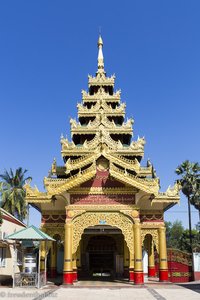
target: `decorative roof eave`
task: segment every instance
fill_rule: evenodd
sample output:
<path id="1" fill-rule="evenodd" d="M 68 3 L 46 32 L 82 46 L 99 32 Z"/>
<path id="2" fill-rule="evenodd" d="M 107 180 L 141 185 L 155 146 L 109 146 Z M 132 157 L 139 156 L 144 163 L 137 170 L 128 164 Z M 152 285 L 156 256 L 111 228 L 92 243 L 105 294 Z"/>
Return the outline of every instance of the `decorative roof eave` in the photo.
<path id="1" fill-rule="evenodd" d="M 129 173 L 118 168 L 112 164 L 110 164 L 110 172 L 111 176 L 112 176 L 120 181 L 133 186 L 133 187 L 137 188 L 142 191 L 149 194 L 157 195 L 159 190 L 159 180 L 158 178 L 152 179 L 142 179 L 132 175 Z"/>
<path id="2" fill-rule="evenodd" d="M 78 149 L 70 150 L 72 149 L 68 150 L 61 151 L 61 153 L 62 157 L 66 157 L 67 155 L 67 157 L 71 156 L 69 157 L 74 157 L 82 155 L 87 155 L 91 153 L 94 153 L 94 149 L 87 149 L 83 148 L 79 148 Z"/>
<path id="3" fill-rule="evenodd" d="M 48 178 L 44 178 L 44 184 L 46 189 L 49 196 L 60 194 L 63 192 L 65 192 L 70 189 L 81 184 L 82 183 L 94 177 L 96 173 L 96 164 L 93 163 L 90 167 L 83 171 L 81 171 L 77 174 L 66 179 L 58 179 Z"/>
<path id="4" fill-rule="evenodd" d="M 94 151 L 91 153 L 90 153 L 87 155 L 82 156 L 78 159 L 72 160 L 74 159 L 69 158 L 66 163 L 65 166 L 66 166 L 66 170 L 70 170 L 69 171 L 81 168 L 91 163 L 92 163 L 101 156 L 101 152 L 99 151 L 94 153 Z"/>
<path id="5" fill-rule="evenodd" d="M 75 120 L 71 118 L 70 120 L 71 130 L 72 135 L 74 133 L 72 132 L 77 132 L 77 135 L 79 132 L 97 131 L 98 133 L 99 129 L 106 129 L 122 133 L 125 132 L 125 133 L 129 133 L 132 135 L 133 130 L 132 126 L 134 122 L 134 121 L 132 118 L 127 120 L 127 122 L 123 122 L 123 124 L 121 125 L 117 125 L 114 121 L 110 121 L 104 113 L 104 111 L 101 112 L 101 110 L 100 110 L 101 114 L 98 114 L 96 115 L 94 120 L 93 121 L 89 121 L 87 125 L 82 125 L 78 122 Z M 100 126 L 104 126 L 104 128 L 100 128 Z"/>
<path id="6" fill-rule="evenodd" d="M 110 76 L 112 77 L 107 77 L 103 74 L 100 74 L 98 72 L 96 77 L 94 77 L 90 75 L 88 75 L 88 84 L 89 88 L 92 86 L 110 86 L 114 87 L 115 81 L 115 75 Z"/>
<path id="7" fill-rule="evenodd" d="M 88 141 L 86 140 L 83 145 L 78 146 L 73 143 L 75 142 L 70 142 L 66 139 L 62 138 L 61 141 L 62 150 L 61 151 L 62 156 L 66 156 L 65 155 L 64 153 L 70 151 L 77 152 L 75 151 L 82 153 L 87 153 L 91 151 L 92 149 L 96 148 L 99 144 L 100 133 L 98 132 L 97 132 L 94 138 L 90 141 Z M 72 154 L 73 156 L 73 153 Z"/>
<path id="8" fill-rule="evenodd" d="M 109 151 L 108 149 L 107 152 L 105 148 L 105 151 L 102 152 L 103 156 L 113 163 L 115 163 L 119 165 L 124 168 L 135 171 L 137 173 L 139 173 L 140 167 L 140 165 L 137 159 L 133 160 L 129 160 L 121 156 L 117 155 L 113 153 L 112 155 Z"/>
<path id="9" fill-rule="evenodd" d="M 125 116 L 125 103 L 124 103 L 119 106 L 115 108 L 112 108 L 112 107 L 108 105 L 102 104 L 97 103 L 97 104 L 91 107 L 90 109 L 86 107 L 80 105 L 76 105 L 78 106 L 78 116 L 82 115 L 84 116 L 88 114 L 88 115 L 97 116 L 102 115 L 107 116 L 107 115 Z"/>
<path id="10" fill-rule="evenodd" d="M 151 202 L 152 204 L 157 203 L 176 203 L 174 204 L 180 203 L 180 198 L 178 197 L 172 197 L 166 198 L 168 197 L 159 198 L 161 197 L 158 197 L 154 198 Z"/>
<path id="11" fill-rule="evenodd" d="M 82 135 L 92 134 L 92 135 L 96 134 L 99 130 L 96 128 L 84 127 L 86 128 L 81 128 L 81 126 L 78 128 L 73 128 L 71 131 L 71 137 L 76 134 L 77 136 L 77 134 L 79 135 L 84 134 Z"/>
<path id="12" fill-rule="evenodd" d="M 114 153 L 106 152 L 104 156 L 108 159 L 109 159 L 113 162 L 128 170 L 132 170 L 136 172 L 139 176 L 147 176 L 152 174 L 152 166 L 146 167 L 141 167 L 140 164 L 137 159 L 133 159 L 135 160 L 125 158 L 121 155 L 117 155 Z M 133 155 L 132 152 L 131 155 Z"/>
<path id="13" fill-rule="evenodd" d="M 153 199 L 151 203 L 151 205 L 155 205 L 162 204 L 164 212 L 165 211 L 166 211 L 175 205 L 180 203 L 180 199 L 178 197 L 177 200 L 174 196 L 174 198 L 166 199 Z"/>
<path id="14" fill-rule="evenodd" d="M 180 202 L 180 194 L 181 186 L 177 183 L 175 183 L 175 185 L 171 187 L 170 185 L 166 191 L 167 192 L 161 193 L 161 192 L 156 195 L 156 197 L 151 200 L 153 202 L 151 202 L 152 204 L 157 203 L 162 203 L 165 211 L 176 204 L 179 204 Z"/>
<path id="15" fill-rule="evenodd" d="M 147 176 L 152 175 L 152 166 L 148 166 L 150 167 L 140 167 L 139 175 L 142 176 Z"/>
<path id="16" fill-rule="evenodd" d="M 110 95 L 106 93 L 97 93 L 93 95 L 90 95 L 87 91 L 83 90 L 82 91 L 82 98 L 83 102 L 94 102 L 100 98 L 101 98 L 102 96 L 103 100 L 111 102 L 119 102 L 121 98 L 121 90 L 117 90 L 117 91 L 112 94 L 114 95 Z"/>
<path id="17" fill-rule="evenodd" d="M 83 103 L 89 103 L 93 102 L 91 103 L 98 101 L 100 97 L 95 94 L 96 95 L 88 95 L 87 97 L 83 97 L 82 99 Z M 106 102 L 115 103 L 120 103 L 120 98 L 116 97 L 115 97 L 112 95 L 108 95 L 104 97 L 103 98 L 102 100 Z"/>
<path id="18" fill-rule="evenodd" d="M 90 153 L 94 153 L 94 148 L 92 147 L 87 147 L 87 148 L 83 146 L 81 147 L 77 147 L 75 146 L 74 148 L 64 149 L 61 150 L 62 157 L 69 156 L 71 157 L 76 156 L 83 155 L 87 155 Z M 109 150 L 111 154 L 114 153 L 116 153 L 120 155 L 132 156 L 136 156 L 143 157 L 145 152 L 139 149 L 131 149 L 128 147 L 124 147 L 121 149 L 117 149 L 115 148 L 113 149 L 109 147 Z"/>
<path id="19" fill-rule="evenodd" d="M 51 201 L 51 196 L 49 195 L 45 192 L 40 192 L 36 186 L 34 188 L 30 186 L 30 183 L 26 183 L 24 186 L 24 188 L 26 192 L 26 201 L 28 202 L 32 202 L 32 200 L 38 200 L 40 199 L 42 201 L 46 200 L 47 201 Z"/>
<path id="20" fill-rule="evenodd" d="M 144 150 L 136 149 L 132 149 L 124 147 L 123 149 L 111 150 L 111 154 L 112 152 L 114 153 L 118 153 L 116 154 L 121 155 L 132 156 L 130 157 L 136 156 L 143 157 L 144 155 Z"/>
<path id="21" fill-rule="evenodd" d="M 119 117 L 123 117 L 124 119 L 125 113 L 126 112 L 108 111 L 107 111 L 103 113 L 105 114 L 105 115 L 109 117 L 112 116 Z M 97 112 L 95 113 L 91 111 L 87 111 L 89 112 L 79 112 L 78 115 L 79 119 L 81 117 L 94 117 L 99 114 L 101 114 L 101 112 Z"/>
<path id="22" fill-rule="evenodd" d="M 110 155 L 109 150 L 107 147 L 103 149 L 103 151 L 99 149 L 99 151 L 94 152 L 87 154 L 89 155 L 84 155 L 78 159 L 74 159 L 69 158 L 66 163 L 66 169 L 68 172 L 68 173 L 72 170 L 79 169 L 89 164 L 94 162 L 102 155 L 107 159 L 113 163 L 116 163 L 123 167 L 136 172 L 137 173 L 141 172 L 140 171 L 140 166 L 139 162 L 135 159 L 136 160 L 129 160 L 122 157 L 120 157 L 116 155 Z"/>
<path id="23" fill-rule="evenodd" d="M 131 155 L 132 153 L 132 156 L 136 154 L 136 155 L 140 155 L 138 154 L 141 153 L 143 157 L 144 151 L 144 147 L 145 141 L 143 137 L 141 140 L 141 138 L 136 141 L 134 141 L 129 145 L 123 145 L 119 139 L 118 142 L 114 141 L 110 136 L 109 132 L 105 131 L 103 131 L 103 138 L 102 142 L 104 142 L 109 148 L 111 152 L 115 150 L 118 154 L 127 155 L 126 153 L 130 154 Z"/>
<path id="24" fill-rule="evenodd" d="M 113 130 L 111 131 L 121 132 L 125 132 L 132 133 L 133 129 L 132 128 L 132 124 L 130 124 L 130 122 L 122 124 L 123 125 L 118 126 L 113 122 L 107 121 L 103 121 L 101 122 L 96 120 L 84 126 L 78 123 L 71 125 L 71 132 L 82 132 L 95 131 L 99 131 L 99 126 L 102 125 L 106 128 L 104 129 L 108 129 L 108 131 Z"/>
<path id="25" fill-rule="evenodd" d="M 143 176 L 151 175 L 152 173 L 152 166 L 146 167 L 141 167 L 140 164 L 137 159 L 128 159 L 114 153 L 110 153 L 110 149 L 106 146 L 102 146 L 104 147 L 97 146 L 99 147 L 86 155 L 82 155 L 81 157 L 77 159 L 73 159 L 69 158 L 66 163 L 65 166 L 68 174 L 71 170 L 79 169 L 89 164 L 94 162 L 102 155 L 111 162 L 119 165 L 128 170 L 132 170 L 136 172 L 138 175 Z M 80 153 L 76 153 L 79 154 L 80 156 Z"/>
<path id="26" fill-rule="evenodd" d="M 98 128 L 94 128 L 87 127 L 83 128 L 75 128 L 72 130 L 71 131 L 71 137 L 73 137 L 75 135 L 86 135 L 90 134 L 93 135 L 100 131 L 99 130 Z M 123 135 L 121 134 L 133 136 L 133 134 L 132 129 L 124 128 L 119 128 L 115 127 L 117 128 L 108 128 L 109 133 L 112 134 L 118 134 Z"/>

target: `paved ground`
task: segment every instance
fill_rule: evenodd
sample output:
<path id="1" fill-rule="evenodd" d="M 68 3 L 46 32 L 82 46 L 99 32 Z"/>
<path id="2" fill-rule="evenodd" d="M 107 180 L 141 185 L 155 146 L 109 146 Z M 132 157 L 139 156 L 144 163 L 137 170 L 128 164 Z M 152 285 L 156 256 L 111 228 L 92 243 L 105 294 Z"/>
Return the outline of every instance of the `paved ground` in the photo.
<path id="1" fill-rule="evenodd" d="M 23 300 L 21 299 L 40 300 L 44 299 L 47 300 L 86 300 L 130 300 L 128 299 L 145 300 L 200 300 L 200 281 L 198 282 L 177 285 L 173 284 L 162 284 L 157 282 L 147 283 L 143 286 L 136 286 L 128 284 L 123 284 L 119 282 L 114 283 L 96 282 L 94 284 L 90 282 L 79 282 L 74 287 L 56 286 L 46 286 L 45 288 L 38 290 L 34 288 L 14 288 L 16 289 L 0 287 L 0 299 L 12 300 L 16 299 Z"/>

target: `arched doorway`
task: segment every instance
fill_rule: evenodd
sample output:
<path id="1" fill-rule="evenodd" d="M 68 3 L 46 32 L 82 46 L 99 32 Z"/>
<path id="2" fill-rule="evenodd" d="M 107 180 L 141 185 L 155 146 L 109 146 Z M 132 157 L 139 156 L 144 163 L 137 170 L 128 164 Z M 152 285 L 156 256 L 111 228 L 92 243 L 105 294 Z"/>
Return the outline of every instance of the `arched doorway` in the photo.
<path id="1" fill-rule="evenodd" d="M 85 229 L 80 242 L 80 253 L 81 261 L 80 266 L 78 270 L 78 276 L 82 278 L 99 279 L 104 279 L 102 280 L 118 278 L 123 276 L 124 268 L 124 237 L 121 230 L 116 227 L 108 226 L 104 226 L 99 226 L 89 227 Z"/>
<path id="2" fill-rule="evenodd" d="M 120 249 L 114 257 L 115 261 L 115 268 L 110 276 L 122 277 L 125 270 L 133 273 L 134 251 L 134 230 L 136 236 L 137 244 L 140 245 L 140 226 L 135 224 L 131 212 L 126 210 L 125 212 L 117 211 L 103 211 L 99 210 L 85 211 L 81 208 L 73 211 L 71 210 L 67 212 L 67 217 L 65 227 L 64 250 L 64 258 L 63 281 L 64 284 L 70 284 L 82 278 L 91 274 L 89 269 L 87 247 L 88 242 L 90 237 L 98 235 L 98 234 L 112 236 L 116 241 L 116 245 L 121 244 L 115 249 Z M 140 267 L 141 253 L 141 247 L 139 246 L 135 249 L 138 262 L 136 267 L 138 282 L 142 280 L 142 271 Z M 121 238 L 116 238 L 118 233 Z M 126 253 L 126 260 L 124 258 L 124 253 Z M 126 266 L 123 262 L 126 261 Z M 133 231 L 133 225 L 135 226 Z M 137 281 L 135 281 L 138 285 Z"/>
<path id="3" fill-rule="evenodd" d="M 155 253 L 156 247 L 155 243 L 151 234 L 147 233 L 144 238 L 143 243 L 143 253 L 146 253 L 147 255 L 146 264 L 147 270 L 144 270 L 144 273 L 146 273 L 148 277 L 154 277 L 156 276 L 155 259 Z M 143 262 L 143 268 L 145 264 Z"/>
<path id="4" fill-rule="evenodd" d="M 63 272 L 63 266 L 64 252 L 64 248 L 63 243 L 59 234 L 54 234 L 53 237 L 56 240 L 50 243 L 49 248 L 47 259 L 47 264 L 48 276 L 51 278 L 56 278 L 57 275 L 61 275 Z"/>

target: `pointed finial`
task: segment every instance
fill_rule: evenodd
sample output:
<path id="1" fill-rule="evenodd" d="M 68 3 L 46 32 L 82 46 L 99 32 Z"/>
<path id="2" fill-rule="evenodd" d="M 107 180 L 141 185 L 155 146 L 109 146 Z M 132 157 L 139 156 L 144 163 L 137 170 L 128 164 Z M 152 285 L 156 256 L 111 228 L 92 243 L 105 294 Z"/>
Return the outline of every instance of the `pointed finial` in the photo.
<path id="1" fill-rule="evenodd" d="M 101 35 L 99 35 L 98 44 L 98 70 L 104 70 L 104 60 L 102 48 L 103 48 L 103 41 Z"/>
<path id="2" fill-rule="evenodd" d="M 103 48 L 103 41 L 101 35 L 99 35 L 98 44 L 98 49 L 101 45 Z"/>

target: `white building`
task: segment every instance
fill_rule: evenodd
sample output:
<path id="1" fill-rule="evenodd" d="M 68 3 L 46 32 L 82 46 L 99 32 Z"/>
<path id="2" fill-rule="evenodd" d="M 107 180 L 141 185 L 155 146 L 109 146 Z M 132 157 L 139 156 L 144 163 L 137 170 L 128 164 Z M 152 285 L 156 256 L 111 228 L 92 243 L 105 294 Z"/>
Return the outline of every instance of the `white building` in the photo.
<path id="1" fill-rule="evenodd" d="M 7 241 L 6 236 L 11 234 L 22 229 L 26 228 L 26 225 L 20 221 L 12 215 L 3 209 L 1 207 L 0 210 L 2 217 L 2 224 L 0 224 L 0 285 L 9 283 L 9 281 L 11 282 L 13 272 L 14 260 L 14 241 L 8 240 Z M 22 265 L 21 256 L 21 252 L 19 247 L 17 247 L 17 256 L 16 254 L 17 263 L 15 267 L 15 272 L 21 271 L 20 270 Z"/>

